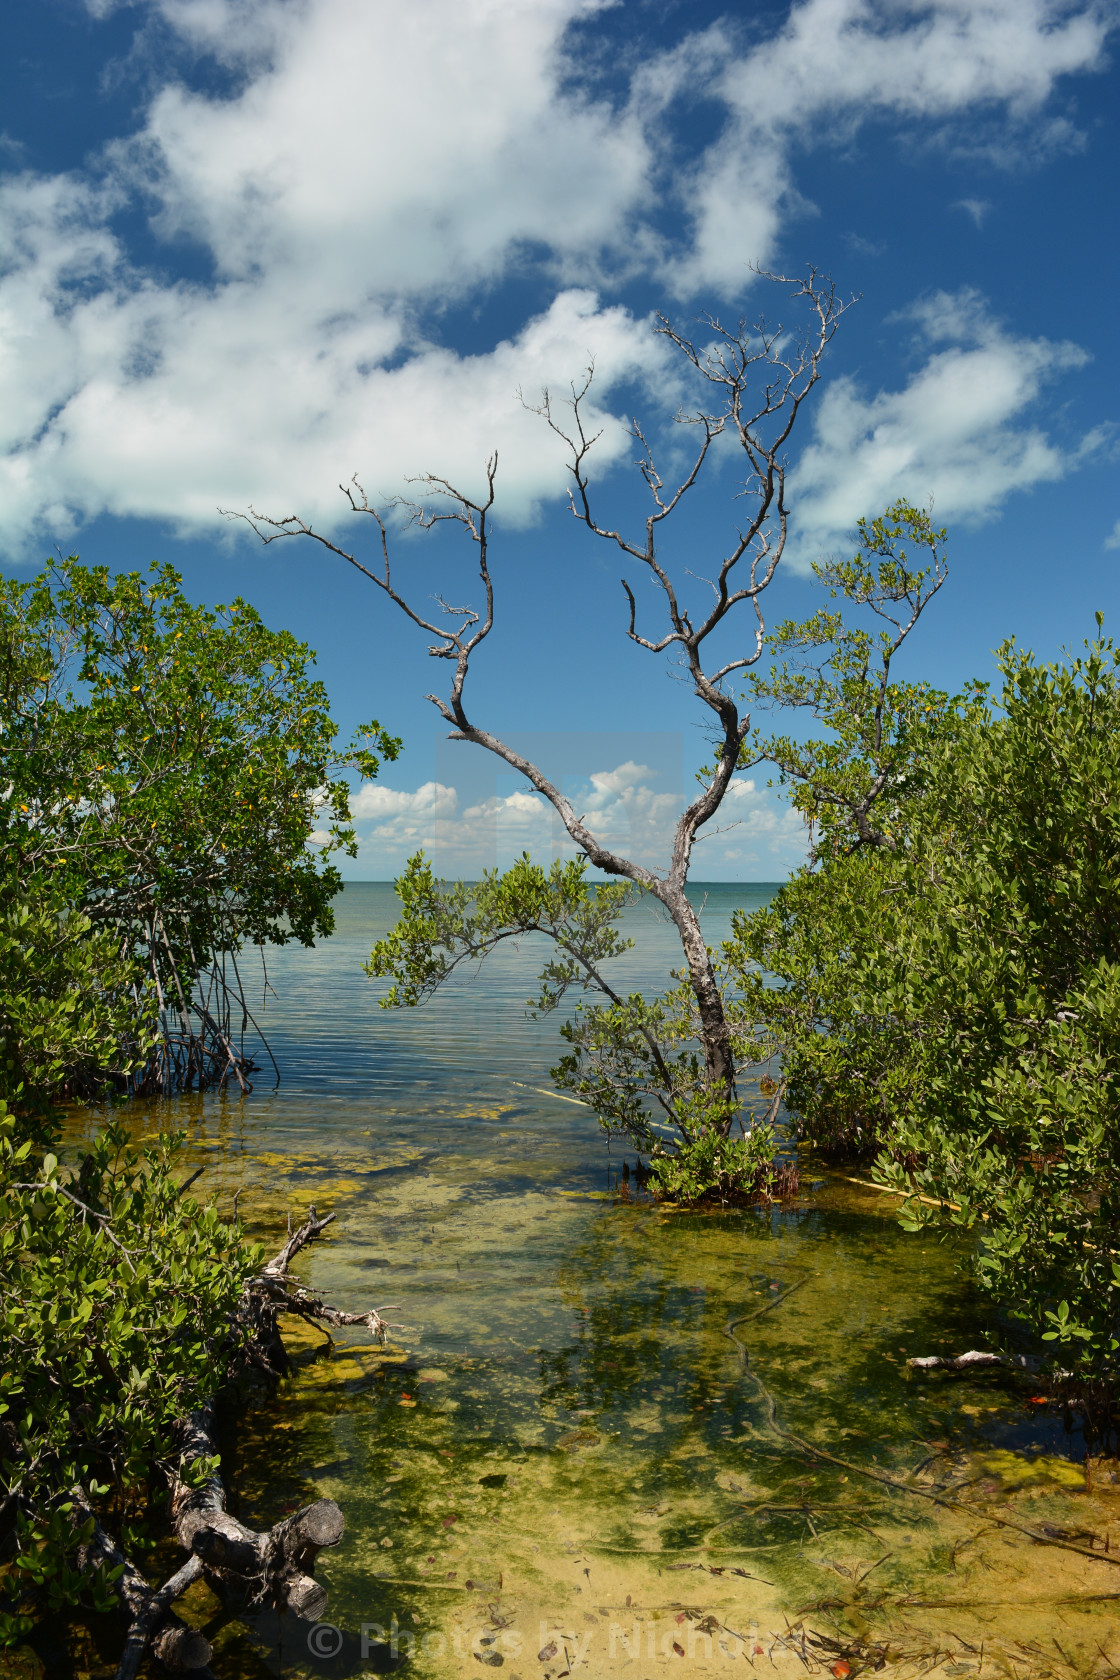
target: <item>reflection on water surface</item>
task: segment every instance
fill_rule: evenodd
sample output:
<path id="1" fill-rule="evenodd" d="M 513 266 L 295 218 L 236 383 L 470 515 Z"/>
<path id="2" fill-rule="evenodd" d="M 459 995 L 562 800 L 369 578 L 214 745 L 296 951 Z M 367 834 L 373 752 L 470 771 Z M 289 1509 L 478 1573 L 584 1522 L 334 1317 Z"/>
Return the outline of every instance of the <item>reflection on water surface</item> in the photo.
<path id="1" fill-rule="evenodd" d="M 953 1251 L 897 1229 L 886 1199 L 823 1175 L 792 1209 L 683 1215 L 608 1193 L 620 1167 L 585 1109 L 547 1093 L 557 1023 L 525 1021 L 535 953 L 508 950 L 419 1013 L 381 1013 L 358 964 L 395 913 L 391 888 L 358 885 L 342 897 L 337 937 L 318 950 L 274 953 L 266 1018 L 284 1083 L 247 1099 L 188 1099 L 135 1112 L 141 1126 L 184 1125 L 222 1203 L 237 1189 L 254 1234 L 271 1241 L 289 1210 L 335 1208 L 333 1234 L 301 1262 L 340 1305 L 385 1307 L 410 1328 L 384 1357 L 357 1337 L 324 1354 L 315 1334 L 298 1341 L 299 1369 L 270 1407 L 245 1419 L 227 1459 L 246 1520 L 263 1527 L 307 1499 L 327 1494 L 345 1509 L 347 1537 L 318 1570 L 330 1587 L 329 1626 L 222 1619 L 206 1588 L 193 1589 L 190 1614 L 213 1621 L 218 1680 L 265 1673 L 347 1675 L 400 1668 L 426 1680 L 502 1667 L 513 1680 L 612 1675 L 648 1680 L 673 1661 L 705 1672 L 1106 1675 L 1120 1669 L 1120 1568 L 1084 1553 L 1111 1543 L 1120 1494 L 1086 1489 L 1076 1441 L 1013 1375 L 913 1377 L 906 1356 L 985 1345 L 987 1307 L 962 1282 Z M 639 907 L 625 985 L 652 987 L 674 957 L 671 931 Z M 762 902 L 766 889 L 715 887 L 704 915 L 715 943 L 736 903 Z M 1082 1551 L 1039 1546 L 1009 1524 L 1048 1525 Z M 913 1492 L 886 1487 L 862 1472 L 912 1478 Z M 823 1462 L 793 1445 L 786 1430 L 843 1462 Z M 958 1501 L 947 1510 L 919 1490 Z"/>

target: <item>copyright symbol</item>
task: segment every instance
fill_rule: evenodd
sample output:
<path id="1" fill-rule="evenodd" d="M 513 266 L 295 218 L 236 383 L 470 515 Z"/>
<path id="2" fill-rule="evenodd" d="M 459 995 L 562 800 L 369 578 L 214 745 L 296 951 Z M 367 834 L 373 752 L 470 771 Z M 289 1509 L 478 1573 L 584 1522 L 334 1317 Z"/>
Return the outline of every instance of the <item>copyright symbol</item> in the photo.
<path id="1" fill-rule="evenodd" d="M 307 1647 L 310 1654 L 317 1658 L 331 1658 L 338 1654 L 342 1646 L 344 1638 L 342 1631 L 336 1626 L 327 1622 L 318 1622 L 309 1629 L 307 1637 Z"/>

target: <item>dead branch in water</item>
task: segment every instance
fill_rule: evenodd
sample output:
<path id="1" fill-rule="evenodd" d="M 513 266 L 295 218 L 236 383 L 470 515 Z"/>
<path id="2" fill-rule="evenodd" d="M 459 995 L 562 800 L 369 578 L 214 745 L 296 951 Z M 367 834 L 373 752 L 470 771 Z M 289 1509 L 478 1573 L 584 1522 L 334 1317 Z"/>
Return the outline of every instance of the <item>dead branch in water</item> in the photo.
<path id="1" fill-rule="evenodd" d="M 98 1521 L 85 1490 L 74 1490 L 75 1515 L 83 1523 L 92 1522 L 92 1535 L 80 1550 L 79 1563 L 120 1571 L 113 1585 L 130 1624 L 116 1680 L 134 1680 L 146 1651 L 172 1672 L 199 1671 L 207 1666 L 212 1650 L 203 1634 L 185 1625 L 170 1606 L 199 1577 L 258 1606 L 266 1603 L 314 1622 L 326 1611 L 327 1591 L 313 1576 L 319 1551 L 339 1544 L 344 1531 L 344 1516 L 334 1500 L 318 1499 L 262 1533 L 249 1528 L 226 1510 L 226 1486 L 215 1468 L 199 1478 L 195 1468 L 219 1457 L 214 1431 L 215 1404 L 211 1399 L 181 1423 L 179 1460 L 168 1468 L 173 1532 L 189 1558 L 159 1589 L 152 1587 Z M 335 1216 L 319 1217 L 312 1206 L 304 1223 L 288 1236 L 279 1253 L 246 1284 L 231 1328 L 229 1377 L 248 1362 L 277 1377 L 291 1368 L 277 1322 L 284 1312 L 331 1328 L 364 1324 L 381 1344 L 389 1326 L 377 1309 L 351 1314 L 330 1306 L 288 1273 L 292 1257 L 320 1235 Z"/>

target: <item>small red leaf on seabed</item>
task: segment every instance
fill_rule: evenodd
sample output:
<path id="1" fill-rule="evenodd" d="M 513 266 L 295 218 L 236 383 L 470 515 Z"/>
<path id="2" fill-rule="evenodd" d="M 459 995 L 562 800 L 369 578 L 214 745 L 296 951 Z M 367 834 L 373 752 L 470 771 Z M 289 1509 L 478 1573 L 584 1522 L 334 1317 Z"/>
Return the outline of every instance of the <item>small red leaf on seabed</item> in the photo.
<path id="1" fill-rule="evenodd" d="M 845 1659 L 841 1659 L 832 1665 L 830 1672 L 840 1680 L 846 1680 L 846 1677 L 850 1675 L 851 1671 L 849 1663 Z"/>

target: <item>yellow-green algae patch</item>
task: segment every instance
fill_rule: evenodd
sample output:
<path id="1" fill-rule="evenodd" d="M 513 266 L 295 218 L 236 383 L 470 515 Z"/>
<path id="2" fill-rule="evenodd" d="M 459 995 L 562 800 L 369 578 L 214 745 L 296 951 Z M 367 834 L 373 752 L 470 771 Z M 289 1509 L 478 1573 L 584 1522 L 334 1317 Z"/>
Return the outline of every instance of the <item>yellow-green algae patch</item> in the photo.
<path id="1" fill-rule="evenodd" d="M 384 1351 L 355 1334 L 325 1352 L 320 1335 L 292 1326 L 296 1371 L 269 1404 L 233 1421 L 223 1461 L 243 1519 L 262 1527 L 318 1495 L 338 1499 L 348 1522 L 342 1546 L 320 1559 L 330 1623 L 317 1631 L 266 1612 L 220 1614 L 197 1587 L 188 1608 L 211 1629 L 217 1680 L 276 1674 L 341 1676 L 399 1668 L 428 1680 L 499 1667 L 513 1680 L 609 1675 L 648 1680 L 673 1662 L 698 1672 L 1083 1675 L 1102 1680 L 1119 1664 L 1120 1506 L 1107 1464 L 1085 1476 L 1077 1441 L 1014 1373 L 914 1374 L 907 1357 L 979 1347 L 995 1327 L 961 1275 L 958 1253 L 897 1229 L 890 1204 L 855 1186 L 824 1185 L 786 1211 L 691 1215 L 600 1195 L 528 1111 L 465 1126 L 421 1104 L 375 1113 L 268 1102 L 166 1105 L 191 1122 L 188 1154 L 223 1207 L 238 1189 L 253 1237 L 279 1244 L 289 1212 L 336 1210 L 327 1239 L 296 1263 L 342 1307 L 377 1306 L 402 1326 Z M 1036 1543 L 1021 1527 L 1083 1549 Z"/>
<path id="2" fill-rule="evenodd" d="M 1120 1572 L 1102 1549 L 1120 1544 L 1120 1512 L 1091 1492 L 1052 1415 L 1040 1413 L 1016 1378 L 997 1371 L 964 1379 L 913 1375 L 906 1354 L 972 1345 L 983 1325 L 950 1253 L 903 1238 L 884 1211 L 833 1193 L 784 1215 L 663 1216 L 651 1206 L 582 1203 L 528 1187 L 470 1186 L 461 1163 L 443 1156 L 345 1202 L 332 1244 L 307 1259 L 314 1281 L 351 1305 L 384 1295 L 411 1326 L 392 1358 L 362 1348 L 306 1358 L 274 1407 L 245 1420 L 236 1465 L 244 1516 L 264 1524 L 317 1494 L 337 1498 L 347 1515 L 346 1541 L 320 1564 L 340 1645 L 331 1674 L 397 1666 L 434 1679 L 480 1665 L 555 1680 L 566 1672 L 651 1679 L 651 1666 L 680 1661 L 698 1670 L 879 1673 L 1104 1674 L 1102 1651 L 1119 1659 Z M 261 1647 L 282 1636 L 285 1671 L 319 1674 L 325 1665 L 292 1634 L 257 1625 Z M 845 1463 L 826 1464 L 775 1431 L 774 1423 Z M 1082 1552 L 1036 1543 L 1010 1524 L 1067 1539 Z M 727 1326 L 769 1307 L 737 1331 L 749 1352 L 746 1372 Z M 883 1473 L 912 1488 L 887 1486 L 863 1473 Z"/>

